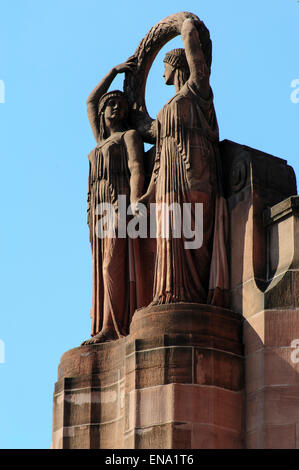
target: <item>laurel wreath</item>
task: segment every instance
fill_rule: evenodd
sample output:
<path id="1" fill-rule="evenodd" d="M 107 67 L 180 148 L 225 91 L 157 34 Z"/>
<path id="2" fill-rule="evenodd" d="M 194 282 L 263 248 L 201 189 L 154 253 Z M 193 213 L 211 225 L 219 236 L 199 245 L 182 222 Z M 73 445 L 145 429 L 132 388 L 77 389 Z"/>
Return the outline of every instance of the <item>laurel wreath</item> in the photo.
<path id="1" fill-rule="evenodd" d="M 129 101 L 131 112 L 131 120 L 132 124 L 139 132 L 142 136 L 145 142 L 154 143 L 154 139 L 151 130 L 153 120 L 148 113 L 145 101 L 145 91 L 147 78 L 154 59 L 167 42 L 180 34 L 183 22 L 188 18 L 195 20 L 202 46 L 203 52 L 206 57 L 211 57 L 211 50 L 212 46 L 209 31 L 204 24 L 196 15 L 189 12 L 181 12 L 169 16 L 162 20 L 152 27 L 144 38 L 140 42 L 134 54 L 130 59 L 134 61 L 135 65 L 134 74 L 130 71 L 125 73 L 124 89 Z"/>

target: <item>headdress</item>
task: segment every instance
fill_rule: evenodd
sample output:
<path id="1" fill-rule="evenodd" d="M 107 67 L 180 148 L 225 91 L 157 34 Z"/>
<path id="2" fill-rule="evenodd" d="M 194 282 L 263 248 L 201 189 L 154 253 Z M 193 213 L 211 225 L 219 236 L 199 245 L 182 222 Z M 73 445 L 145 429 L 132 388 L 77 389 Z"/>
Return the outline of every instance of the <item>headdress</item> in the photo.
<path id="1" fill-rule="evenodd" d="M 109 99 L 118 96 L 116 97 L 121 97 L 127 100 L 125 93 L 119 90 L 113 90 L 113 91 L 106 93 L 100 98 L 98 105 L 98 116 L 104 109 L 106 104 Z"/>
<path id="2" fill-rule="evenodd" d="M 209 31 L 206 27 L 202 21 L 196 21 L 196 26 L 199 36 L 201 46 L 203 54 L 205 58 L 206 64 L 211 69 L 212 55 L 212 43 L 210 38 Z M 165 57 L 164 62 L 168 63 L 175 68 L 188 68 L 188 64 L 186 59 L 185 50 L 183 49 L 175 49 L 167 53 Z"/>
<path id="3" fill-rule="evenodd" d="M 163 62 L 166 63 L 170 64 L 171 66 L 175 68 L 188 69 L 188 65 L 186 57 L 185 50 L 182 48 L 176 48 L 178 49 L 174 49 L 167 53 L 166 54 L 164 59 Z"/>

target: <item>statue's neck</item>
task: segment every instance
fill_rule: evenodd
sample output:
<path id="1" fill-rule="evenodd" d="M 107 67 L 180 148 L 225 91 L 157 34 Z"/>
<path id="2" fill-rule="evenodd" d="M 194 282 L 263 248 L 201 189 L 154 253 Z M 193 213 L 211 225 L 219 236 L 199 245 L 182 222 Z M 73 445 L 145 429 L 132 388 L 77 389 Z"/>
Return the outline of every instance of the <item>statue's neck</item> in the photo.
<path id="1" fill-rule="evenodd" d="M 174 78 L 174 84 L 176 92 L 177 94 L 180 91 L 184 84 L 179 79 L 178 74 L 176 74 Z"/>
<path id="2" fill-rule="evenodd" d="M 123 123 L 118 121 L 119 122 L 110 122 L 108 126 L 106 124 L 106 127 L 107 135 L 110 136 L 115 133 L 120 132 L 122 132 L 124 129 Z"/>

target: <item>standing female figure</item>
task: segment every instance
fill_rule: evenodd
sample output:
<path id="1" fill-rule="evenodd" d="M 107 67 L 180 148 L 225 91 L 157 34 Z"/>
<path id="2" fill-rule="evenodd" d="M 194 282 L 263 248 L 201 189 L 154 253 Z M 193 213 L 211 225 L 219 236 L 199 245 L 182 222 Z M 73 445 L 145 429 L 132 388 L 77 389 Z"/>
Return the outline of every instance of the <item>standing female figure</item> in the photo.
<path id="1" fill-rule="evenodd" d="M 185 49 L 175 49 L 166 54 L 164 78 L 167 85 L 175 85 L 177 94 L 169 100 L 159 113 L 155 122 L 156 136 L 156 160 L 152 179 L 148 191 L 139 201 L 147 203 L 155 192 L 157 207 L 157 252 L 155 272 L 153 304 L 159 304 L 178 302 L 187 302 L 208 303 L 221 306 L 227 305 L 228 285 L 228 275 L 226 249 L 227 215 L 225 200 L 222 195 L 218 146 L 218 127 L 213 102 L 213 94 L 209 83 L 211 60 L 211 48 L 206 48 L 204 54 L 198 31 L 197 21 L 186 19 L 182 24 L 181 34 Z M 203 224 L 196 230 L 202 230 L 203 237 L 201 246 L 194 249 L 186 249 L 184 233 L 180 238 L 175 235 L 179 218 L 167 215 L 160 209 L 163 205 L 170 206 L 175 203 L 180 206 L 182 215 L 184 204 L 188 204 L 191 209 L 191 227 L 196 223 L 196 203 L 201 203 L 203 211 Z M 165 236 L 163 229 L 167 223 L 169 227 L 169 235 Z"/>
<path id="2" fill-rule="evenodd" d="M 92 257 L 93 278 L 91 315 L 92 321 L 92 338 L 81 344 L 110 341 L 119 338 L 128 333 L 129 325 L 136 306 L 136 284 L 130 271 L 134 268 L 133 251 L 132 241 L 125 235 L 124 239 L 118 236 L 118 196 L 126 196 L 127 204 L 136 202 L 142 193 L 144 180 L 143 171 L 143 142 L 137 131 L 128 128 L 128 102 L 125 94 L 119 90 L 107 92 L 113 80 L 117 74 L 131 69 L 130 61 L 113 68 L 91 93 L 87 101 L 88 116 L 97 145 L 89 155 L 88 210 L 88 219 Z M 108 203 L 114 207 L 114 223 L 115 233 L 100 238 L 98 231 L 99 214 L 103 214 L 102 207 Z"/>

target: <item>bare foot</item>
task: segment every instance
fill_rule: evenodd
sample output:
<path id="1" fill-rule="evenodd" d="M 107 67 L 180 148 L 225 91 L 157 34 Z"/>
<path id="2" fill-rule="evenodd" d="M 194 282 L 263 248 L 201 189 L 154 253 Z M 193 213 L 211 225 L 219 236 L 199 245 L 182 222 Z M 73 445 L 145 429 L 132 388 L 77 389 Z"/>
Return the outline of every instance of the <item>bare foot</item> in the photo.
<path id="1" fill-rule="evenodd" d="M 153 300 L 148 306 L 148 308 L 153 307 L 159 305 L 160 305 L 164 302 L 162 302 L 158 300 Z"/>
<path id="2" fill-rule="evenodd" d="M 101 332 L 89 339 L 82 342 L 80 346 L 87 345 L 101 343 L 112 341 L 120 338 L 118 336 L 114 331 L 111 331 L 108 329 L 104 330 L 101 331 Z"/>

